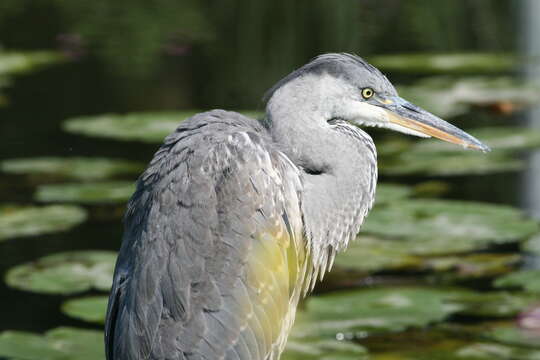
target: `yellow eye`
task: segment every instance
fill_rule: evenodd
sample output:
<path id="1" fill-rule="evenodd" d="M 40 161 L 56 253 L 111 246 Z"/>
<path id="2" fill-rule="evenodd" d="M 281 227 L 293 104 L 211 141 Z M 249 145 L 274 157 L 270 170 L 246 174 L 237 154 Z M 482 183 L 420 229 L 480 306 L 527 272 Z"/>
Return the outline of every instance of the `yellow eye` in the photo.
<path id="1" fill-rule="evenodd" d="M 374 90 L 371 88 L 364 88 L 361 93 L 364 99 L 368 99 L 372 97 L 374 94 Z"/>

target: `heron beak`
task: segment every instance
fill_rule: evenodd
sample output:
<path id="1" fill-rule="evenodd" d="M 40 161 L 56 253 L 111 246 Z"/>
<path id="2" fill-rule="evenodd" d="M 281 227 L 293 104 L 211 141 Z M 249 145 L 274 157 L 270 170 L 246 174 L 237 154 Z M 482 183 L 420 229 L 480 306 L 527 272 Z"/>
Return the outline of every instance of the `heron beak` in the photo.
<path id="1" fill-rule="evenodd" d="M 491 151 L 489 147 L 470 135 L 449 123 L 400 97 L 396 96 L 383 99 L 379 98 L 374 99 L 377 103 L 376 105 L 383 108 L 387 114 L 389 122 L 412 131 L 428 136 L 432 136 L 436 138 L 468 148 L 485 152 Z"/>

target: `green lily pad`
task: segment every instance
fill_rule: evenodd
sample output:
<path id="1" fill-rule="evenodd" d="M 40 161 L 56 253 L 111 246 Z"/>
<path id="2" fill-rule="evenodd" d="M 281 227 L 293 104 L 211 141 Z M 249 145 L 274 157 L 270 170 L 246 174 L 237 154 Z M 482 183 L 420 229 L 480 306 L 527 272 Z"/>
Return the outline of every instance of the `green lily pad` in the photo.
<path id="1" fill-rule="evenodd" d="M 387 203 L 406 198 L 412 195 L 412 188 L 408 186 L 395 184 L 382 183 L 377 185 L 376 192 L 376 196 L 375 203 L 380 205 L 381 204 Z"/>
<path id="2" fill-rule="evenodd" d="M 536 235 L 525 241 L 522 245 L 522 250 L 536 255 L 540 255 L 540 235 Z"/>
<path id="3" fill-rule="evenodd" d="M 475 74 L 482 73 L 497 73 L 513 70 L 519 63 L 518 59 L 513 55 L 501 53 L 476 53 L 413 53 L 381 55 L 373 56 L 369 58 L 370 63 L 384 71 L 397 72 L 403 72 L 417 74 L 424 74 L 443 73 L 441 74 L 456 73 L 460 74 L 469 73 Z"/>
<path id="4" fill-rule="evenodd" d="M 362 272 L 368 272 L 386 270 L 393 270 L 405 268 L 418 268 L 422 262 L 422 259 L 410 253 L 410 249 L 401 241 L 395 241 L 391 239 L 379 238 L 360 234 L 349 246 L 347 250 L 336 256 L 335 265 L 340 268 Z"/>
<path id="5" fill-rule="evenodd" d="M 464 114 L 471 110 L 472 106 L 485 107 L 503 105 L 510 105 L 510 109 L 537 104 L 540 100 L 540 88 L 532 84 L 525 83 L 509 77 L 468 77 L 456 78 L 445 76 L 422 79 L 411 86 L 399 86 L 398 91 L 402 97 L 442 117 L 450 117 Z"/>
<path id="6" fill-rule="evenodd" d="M 491 291 L 489 292 L 460 292 L 455 294 L 455 296 L 449 296 L 450 300 L 462 306 L 462 309 L 459 313 L 463 315 L 479 317 L 498 318 L 502 318 L 513 317 L 537 302 L 537 297 L 526 294 L 505 292 L 497 291 Z"/>
<path id="7" fill-rule="evenodd" d="M 94 288 L 99 290 L 108 291 L 112 283 L 112 276 L 117 254 L 110 251 L 80 251 L 78 252 L 68 252 L 55 254 L 43 257 L 35 261 L 15 266 L 6 273 L 6 281 L 9 286 L 22 290 L 40 293 L 59 294 L 70 294 L 85 291 Z"/>
<path id="8" fill-rule="evenodd" d="M 462 151 L 458 153 L 438 153 L 407 151 L 395 157 L 389 158 L 381 158 L 379 161 L 379 172 L 384 175 L 389 175 L 396 176 L 421 174 L 431 176 L 483 175 L 487 174 L 500 173 L 519 171 L 525 167 L 525 162 L 519 159 L 513 158 L 503 154 L 492 153 L 486 154 L 470 151 Z"/>
<path id="9" fill-rule="evenodd" d="M 0 205 L 0 241 L 15 237 L 32 236 L 68 230 L 84 221 L 87 217 L 86 211 L 80 207 L 68 205 L 34 206 Z"/>
<path id="10" fill-rule="evenodd" d="M 511 254 L 491 253 L 437 256 L 422 256 L 418 255 L 417 245 L 414 240 L 406 240 L 375 237 L 361 234 L 349 245 L 347 250 L 337 255 L 335 265 L 339 268 L 349 271 L 364 273 L 379 271 L 398 270 L 441 272 L 455 279 L 468 279 L 500 275 L 512 271 L 514 266 L 521 260 L 520 254 Z M 422 248 L 420 252 L 435 252 L 439 250 L 440 243 L 423 243 L 419 245 L 436 245 L 435 249 Z"/>
<path id="11" fill-rule="evenodd" d="M 540 147 L 540 130 L 523 127 L 485 127 L 475 129 L 467 130 L 467 132 L 479 139 L 490 147 L 495 152 L 513 152 L 533 148 Z M 417 142 L 409 151 L 420 153 L 460 153 L 463 151 L 454 145 L 434 139 L 429 139 Z M 488 157 L 493 154 L 487 154 Z"/>
<path id="12" fill-rule="evenodd" d="M 366 349 L 357 344 L 349 342 L 329 339 L 324 340 L 320 339 L 296 339 L 292 336 L 288 341 L 284 352 L 280 358 L 282 360 L 365 360 L 369 359 Z"/>
<path id="13" fill-rule="evenodd" d="M 34 333 L 18 331 L 5 331 L 0 334 L 0 358 L 23 360 L 100 360 L 105 359 L 103 347 L 103 333 L 99 331 L 73 328 L 69 327 L 60 327 L 48 331 L 43 335 Z"/>
<path id="14" fill-rule="evenodd" d="M 540 294 L 540 270 L 523 270 L 512 273 L 506 275 L 497 279 L 494 283 L 495 287 L 503 288 L 510 287 L 516 287 L 523 288 L 527 292 L 535 294 Z"/>
<path id="15" fill-rule="evenodd" d="M 523 346 L 533 348 L 540 350 L 540 333 L 536 332 L 526 331 L 511 324 L 504 326 L 499 326 L 492 328 L 486 336 L 487 337 L 496 342 L 508 345 Z"/>
<path id="16" fill-rule="evenodd" d="M 443 320 L 448 316 L 462 309 L 461 305 L 454 303 L 447 302 L 448 291 L 429 288 L 376 288 L 334 293 L 308 298 L 307 310 L 298 314 L 298 323 L 295 329 L 299 336 L 322 335 L 334 337 L 364 337 L 371 332 L 378 333 L 403 331 L 408 328 L 417 327 L 423 327 L 429 324 Z M 304 323 L 311 323 L 306 318 L 316 321 L 317 326 L 303 326 Z"/>
<path id="17" fill-rule="evenodd" d="M 86 297 L 69 300 L 62 304 L 62 310 L 66 315 L 89 322 L 93 322 L 101 324 L 105 324 L 105 318 L 108 301 L 108 296 L 89 296 L 91 297 Z"/>
<path id="18" fill-rule="evenodd" d="M 174 112 L 159 112 L 133 113 L 121 115 L 115 114 L 107 114 L 95 116 L 88 116 L 75 118 L 67 120 L 63 125 L 63 129 L 67 132 L 89 136 L 109 138 L 117 140 L 130 140 L 147 142 L 152 143 L 159 143 L 163 141 L 164 137 L 174 131 L 183 120 L 202 111 L 199 110 L 190 110 L 192 111 Z M 258 117 L 261 113 L 251 112 L 242 112 L 245 116 Z"/>
<path id="19" fill-rule="evenodd" d="M 479 342 L 467 343 L 462 340 L 453 339 L 444 341 L 422 348 L 391 351 L 377 354 L 371 354 L 370 359 L 373 360 L 540 360 L 540 351 L 534 349 L 505 345 L 489 342 Z"/>
<path id="20" fill-rule="evenodd" d="M 538 225 L 535 221 L 525 218 L 521 211 L 507 206 L 458 201 L 430 200 L 409 200 L 390 203 L 384 206 L 374 207 L 363 226 L 363 232 L 378 236 L 402 239 L 409 242 L 405 246 L 409 247 L 410 253 L 424 255 L 445 254 L 454 253 L 486 248 L 491 244 L 499 244 L 519 241 L 538 231 Z"/>
<path id="21" fill-rule="evenodd" d="M 65 60 L 63 56 L 56 52 L 46 51 L 9 52 L 4 52 L 0 51 L 0 75 L 11 75 L 27 73 L 41 67 L 52 64 L 61 62 Z"/>
<path id="22" fill-rule="evenodd" d="M 475 360 L 540 360 L 540 350 L 531 349 L 511 346 L 494 343 L 482 342 L 471 344 L 456 351 L 457 358 L 468 360 L 468 359 Z"/>
<path id="23" fill-rule="evenodd" d="M 522 257 L 518 254 L 490 253 L 482 253 L 480 254 L 471 254 L 456 256 L 444 256 L 424 259 L 423 264 L 424 269 L 439 272 L 451 273 L 453 278 L 462 279 L 466 279 L 486 277 L 490 277 L 510 272 L 519 262 Z"/>
<path id="24" fill-rule="evenodd" d="M 116 181 L 114 182 L 86 183 L 55 184 L 39 185 L 35 194 L 35 200 L 43 202 L 67 202 L 88 204 L 111 203 L 122 203 L 127 201 L 131 196 L 135 190 L 135 182 Z"/>
<path id="25" fill-rule="evenodd" d="M 102 158 L 90 158 L 74 157 L 70 158 L 48 157 L 40 158 L 14 159 L 5 160 L 0 163 L 0 170 L 6 173 L 19 174 L 44 175 L 58 178 L 80 180 L 101 180 L 117 176 L 126 175 L 138 174 L 144 169 L 144 165 L 136 162 L 121 160 Z"/>

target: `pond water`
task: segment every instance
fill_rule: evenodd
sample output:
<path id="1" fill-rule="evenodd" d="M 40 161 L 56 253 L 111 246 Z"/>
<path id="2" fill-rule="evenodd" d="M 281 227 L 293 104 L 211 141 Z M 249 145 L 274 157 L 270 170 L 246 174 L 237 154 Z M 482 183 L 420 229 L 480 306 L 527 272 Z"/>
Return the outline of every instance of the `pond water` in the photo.
<path id="1" fill-rule="evenodd" d="M 516 80 L 516 70 L 534 74 L 534 68 L 506 55 L 497 55 L 492 69 L 475 78 L 484 58 L 466 54 L 439 58 L 413 57 L 405 70 L 394 67 L 406 61 L 383 57 L 373 58 L 402 84 L 403 92 L 420 99 L 428 109 L 451 117 L 452 123 L 467 128 L 487 128 L 475 130 L 495 149 L 490 155 L 465 154 L 459 149 L 445 148 L 431 142 L 369 129 L 378 145 L 380 173 L 377 203 L 356 243 L 336 261 L 335 268 L 315 290 L 315 294 L 303 304 L 284 359 L 502 359 L 540 359 L 540 253 L 538 183 L 540 132 L 527 129 L 538 128 L 540 91 L 531 83 L 524 86 Z M 106 290 L 110 284 L 110 272 L 122 233 L 121 217 L 134 180 L 158 147 L 160 137 L 187 113 L 158 105 L 168 113 L 142 112 L 147 104 L 135 105 L 123 96 L 110 74 L 103 74 L 93 58 L 56 64 L 20 78 L 2 92 L 10 103 L 0 107 L 0 270 L 0 359 L 59 359 L 76 351 L 83 355 L 72 359 L 101 359 L 101 336 Z M 189 104 L 203 108 L 210 105 L 203 92 Z M 207 61 L 203 53 L 193 51 L 192 62 Z M 536 42 L 526 45 L 528 55 L 537 54 Z M 439 76 L 448 72 L 460 74 L 450 82 Z M 131 101 L 145 97 L 129 89 Z M 20 158 L 35 159 L 28 164 L 15 161 Z M 251 111 L 260 111 L 260 105 L 254 104 Z M 151 91 L 151 87 L 138 90 L 142 93 Z M 494 133 L 492 126 L 505 129 Z M 453 68 L 434 66 L 443 63 Z"/>

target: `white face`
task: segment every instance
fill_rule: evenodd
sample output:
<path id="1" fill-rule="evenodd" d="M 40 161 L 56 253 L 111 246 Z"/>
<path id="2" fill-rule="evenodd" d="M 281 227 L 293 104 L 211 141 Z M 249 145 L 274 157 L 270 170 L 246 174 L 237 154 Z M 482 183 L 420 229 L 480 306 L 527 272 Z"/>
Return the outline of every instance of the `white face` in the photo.
<path id="1" fill-rule="evenodd" d="M 294 113 L 306 115 L 307 121 L 301 126 L 325 126 L 327 121 L 333 119 L 341 119 L 359 126 L 368 126 L 386 128 L 410 135 L 422 137 L 428 137 L 432 136 L 464 147 L 484 151 L 490 151 L 488 147 L 473 137 L 447 122 L 399 97 L 393 88 L 389 91 L 382 90 L 378 92 L 376 85 L 355 84 L 345 79 L 326 74 L 307 74 L 296 78 L 275 91 L 267 106 L 269 113 L 286 118 L 291 115 L 291 106 Z M 371 82 L 378 83 L 372 77 Z M 288 131 L 285 127 L 283 133 Z"/>
<path id="2" fill-rule="evenodd" d="M 363 87 L 358 87 L 341 78 L 337 78 L 329 75 L 323 75 L 317 77 L 318 87 L 318 94 L 314 89 L 311 94 L 315 96 L 327 113 L 328 118 L 340 118 L 356 125 L 386 128 L 410 135 L 422 137 L 434 137 L 469 148 L 484 151 L 490 151 L 488 147 L 473 137 L 447 122 L 399 97 L 396 93 L 390 94 L 378 93 L 376 87 L 367 86 Z"/>
<path id="3" fill-rule="evenodd" d="M 387 109 L 369 102 L 363 97 L 362 91 L 343 80 L 329 75 L 324 75 L 319 81 L 323 83 L 322 88 L 323 88 L 321 96 L 330 108 L 331 117 L 345 120 L 356 125 L 385 128 L 411 135 L 422 137 L 429 137 L 431 136 L 408 128 L 395 123 L 391 122 L 391 115 Z M 375 92 L 372 96 L 376 97 Z"/>

